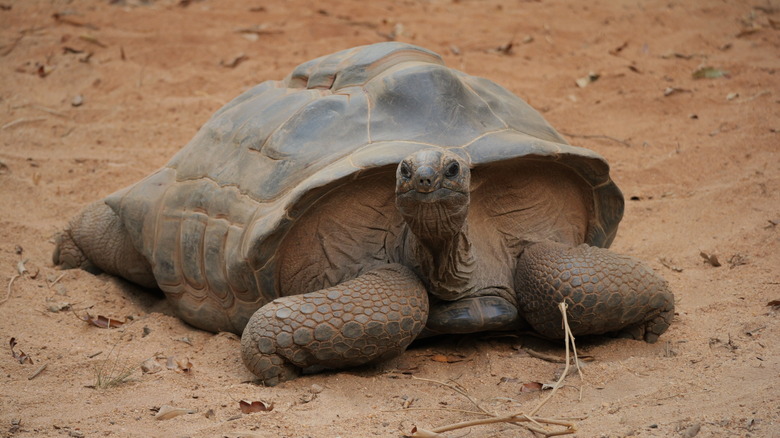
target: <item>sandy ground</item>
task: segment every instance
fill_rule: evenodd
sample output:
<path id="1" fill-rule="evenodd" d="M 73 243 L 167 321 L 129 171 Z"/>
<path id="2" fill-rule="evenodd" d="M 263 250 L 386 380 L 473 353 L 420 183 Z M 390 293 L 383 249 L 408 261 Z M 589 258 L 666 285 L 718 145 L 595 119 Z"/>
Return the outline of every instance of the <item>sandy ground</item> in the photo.
<path id="1" fill-rule="evenodd" d="M 574 144 L 591 148 L 606 156 L 627 199 L 626 213 L 613 249 L 645 260 L 667 278 L 676 294 L 678 314 L 672 327 L 656 344 L 614 339 L 578 340 L 580 352 L 594 357 L 584 367 L 584 382 L 574 374 L 539 412 L 542 417 L 572 418 L 580 436 L 780 437 L 780 314 L 770 303 L 780 297 L 780 4 L 775 1 L 565 0 L 518 1 L 476 0 L 283 2 L 241 1 L 22 1 L 0 1 L 0 342 L 0 436 L 122 436 L 395 437 L 480 416 L 471 402 L 448 387 L 422 379 L 455 382 L 483 408 L 498 414 L 532 410 L 548 393 L 534 390 L 533 382 L 553 382 L 563 366 L 531 356 L 528 349 L 562 357 L 563 347 L 527 336 L 482 336 L 428 340 L 383 365 L 305 377 L 271 388 L 256 386 L 242 365 L 236 336 L 198 331 L 177 320 L 158 296 L 106 275 L 56 270 L 51 264 L 52 236 L 85 204 L 135 182 L 166 162 L 219 107 L 257 82 L 280 78 L 302 61 L 348 47 L 391 39 L 419 44 L 442 54 L 451 67 L 494 80 L 526 99 Z M 533 436 L 527 429 L 506 423 L 450 432 L 445 436 Z M 128 321 L 119 328 L 101 329 L 78 319 L 87 312 Z M 273 403 L 271 412 L 241 414 L 241 399 Z M 154 419 L 165 404 L 194 412 L 165 420 Z M 157 373 L 142 373 L 140 364 L 150 358 L 161 366 Z M 592 73 L 599 79 L 582 88 L 574 82 Z M 716 256 L 722 266 L 706 263 L 700 252 Z M 708 78 L 693 78 L 702 67 L 711 67 Z"/>

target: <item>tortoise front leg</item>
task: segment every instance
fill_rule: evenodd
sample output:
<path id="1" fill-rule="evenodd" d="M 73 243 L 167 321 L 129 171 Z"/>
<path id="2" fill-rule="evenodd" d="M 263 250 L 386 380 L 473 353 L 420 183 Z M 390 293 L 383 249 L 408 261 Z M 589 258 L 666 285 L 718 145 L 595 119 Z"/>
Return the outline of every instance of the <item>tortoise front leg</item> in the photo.
<path id="1" fill-rule="evenodd" d="M 556 338 L 563 338 L 562 318 L 556 305 L 565 300 L 568 305 L 568 321 L 574 335 L 617 333 L 618 335 L 653 342 L 670 326 L 674 313 L 674 297 L 665 280 L 637 259 L 616 254 L 605 249 L 583 245 L 572 247 L 550 242 L 542 242 L 527 247 L 518 259 L 515 276 L 515 287 L 518 294 L 521 314 L 534 329 L 545 336 Z"/>
<path id="2" fill-rule="evenodd" d="M 387 265 L 336 286 L 305 294 L 279 298 L 263 306 L 252 316 L 242 335 L 242 354 L 245 365 L 266 385 L 272 386 L 295 377 L 303 369 L 341 368 L 360 365 L 400 354 L 417 336 L 425 325 L 428 314 L 427 290 L 413 272 L 401 265 Z"/>
<path id="3" fill-rule="evenodd" d="M 92 272 L 101 271 L 120 276 L 130 281 L 145 287 L 153 288 L 157 286 L 150 264 L 135 248 L 119 217 L 104 201 L 100 200 L 88 205 L 71 220 L 66 228 L 55 236 L 56 244 L 52 257 L 54 264 L 65 269 L 79 268 Z"/>

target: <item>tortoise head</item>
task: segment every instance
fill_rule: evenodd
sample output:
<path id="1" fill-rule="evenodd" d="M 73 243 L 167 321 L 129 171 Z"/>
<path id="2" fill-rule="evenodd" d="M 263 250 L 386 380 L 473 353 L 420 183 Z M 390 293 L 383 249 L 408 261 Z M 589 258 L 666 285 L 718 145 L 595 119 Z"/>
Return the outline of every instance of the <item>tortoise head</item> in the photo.
<path id="1" fill-rule="evenodd" d="M 465 222 L 469 206 L 470 170 L 467 163 L 460 157 L 442 149 L 424 149 L 410 155 L 400 162 L 396 172 L 396 205 L 404 219 L 416 236 L 422 240 L 451 237 L 460 231 Z"/>

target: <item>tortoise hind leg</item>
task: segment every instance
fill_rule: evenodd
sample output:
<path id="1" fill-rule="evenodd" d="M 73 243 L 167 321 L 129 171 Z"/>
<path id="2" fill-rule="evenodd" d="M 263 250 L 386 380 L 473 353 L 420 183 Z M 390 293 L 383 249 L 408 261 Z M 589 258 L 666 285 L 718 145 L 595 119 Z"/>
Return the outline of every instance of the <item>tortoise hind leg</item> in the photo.
<path id="1" fill-rule="evenodd" d="M 101 271 L 120 276 L 139 285 L 152 288 L 157 286 L 150 264 L 134 247 L 117 214 L 102 200 L 90 204 L 71 220 L 66 228 L 56 236 L 56 244 L 53 256 L 53 263 L 65 269 L 81 268 L 92 272 Z"/>
<path id="2" fill-rule="evenodd" d="M 335 286 L 305 294 L 281 297 L 263 306 L 252 316 L 242 334 L 242 354 L 245 365 L 266 385 L 273 386 L 282 381 L 292 379 L 303 370 L 345 368 L 384 359 L 401 353 L 411 343 L 424 327 L 428 312 L 428 301 L 425 287 L 410 270 L 400 265 L 387 265 Z"/>
<path id="3" fill-rule="evenodd" d="M 515 275 L 515 285 L 522 315 L 535 330 L 546 336 L 557 338 L 563 338 L 561 318 L 557 305 L 565 299 L 569 306 L 567 318 L 574 335 L 617 333 L 621 336 L 653 342 L 669 327 L 674 314 L 674 298 L 666 281 L 637 259 L 613 253 L 605 249 L 583 245 L 572 247 L 550 242 L 543 242 L 528 246 L 518 260 Z"/>

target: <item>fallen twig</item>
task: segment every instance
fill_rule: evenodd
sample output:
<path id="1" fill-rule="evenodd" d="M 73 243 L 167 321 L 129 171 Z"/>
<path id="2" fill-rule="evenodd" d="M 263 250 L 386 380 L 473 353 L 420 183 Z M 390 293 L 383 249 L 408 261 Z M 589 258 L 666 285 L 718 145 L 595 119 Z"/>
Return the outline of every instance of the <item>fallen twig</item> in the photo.
<path id="1" fill-rule="evenodd" d="M 486 410 L 479 405 L 462 387 L 431 379 L 421 378 L 413 376 L 412 375 L 412 379 L 417 380 L 426 381 L 439 384 L 447 387 L 457 392 L 465 397 L 473 404 L 483 413 L 487 415 L 495 416 L 496 415 Z"/>
<path id="2" fill-rule="evenodd" d="M 2 300 L 0 300 L 0 305 L 4 304 L 5 302 L 9 300 L 11 294 L 12 288 L 12 286 L 15 280 L 21 276 L 19 275 L 13 275 L 10 280 L 7 288 L 7 292 L 5 298 Z"/>
<path id="3" fill-rule="evenodd" d="M 60 281 L 65 275 L 65 273 L 63 273 L 60 275 L 51 283 L 49 284 L 47 281 L 47 287 L 50 289 Z"/>
<path id="4" fill-rule="evenodd" d="M 13 121 L 7 123 L 0 127 L 0 130 L 4 130 L 20 124 L 37 122 L 47 120 L 45 117 L 37 117 L 35 118 L 20 118 Z"/>
<path id="5" fill-rule="evenodd" d="M 61 112 L 54 109 L 39 105 L 32 105 L 31 107 L 35 109 L 49 113 L 60 117 L 66 118 L 69 117 L 65 114 Z"/>
<path id="6" fill-rule="evenodd" d="M 49 363 L 45 363 L 42 365 L 35 371 L 29 376 L 28 375 L 28 380 L 31 380 L 38 376 L 39 374 L 45 370 L 48 364 Z"/>
<path id="7" fill-rule="evenodd" d="M 550 393 L 529 413 L 519 412 L 504 416 L 498 416 L 489 412 L 483 408 L 461 387 L 430 379 L 413 377 L 413 379 L 427 381 L 440 384 L 454 390 L 464 396 L 489 418 L 484 418 L 461 422 L 443 426 L 428 430 L 414 427 L 411 436 L 417 438 L 442 437 L 441 433 L 474 426 L 497 423 L 508 423 L 521 425 L 533 432 L 541 434 L 547 437 L 571 434 L 576 432 L 576 424 L 562 419 L 533 417 L 537 412 L 548 402 L 561 386 L 568 373 L 571 362 L 570 351 L 573 351 L 573 358 L 581 379 L 583 378 L 577 357 L 576 347 L 574 343 L 574 337 L 569 326 L 566 313 L 567 304 L 563 302 L 558 305 L 562 315 L 565 334 L 566 367 Z M 554 431 L 544 430 L 544 425 L 562 426 L 566 429 Z M 580 400 L 582 397 L 582 387 L 580 387 Z"/>

